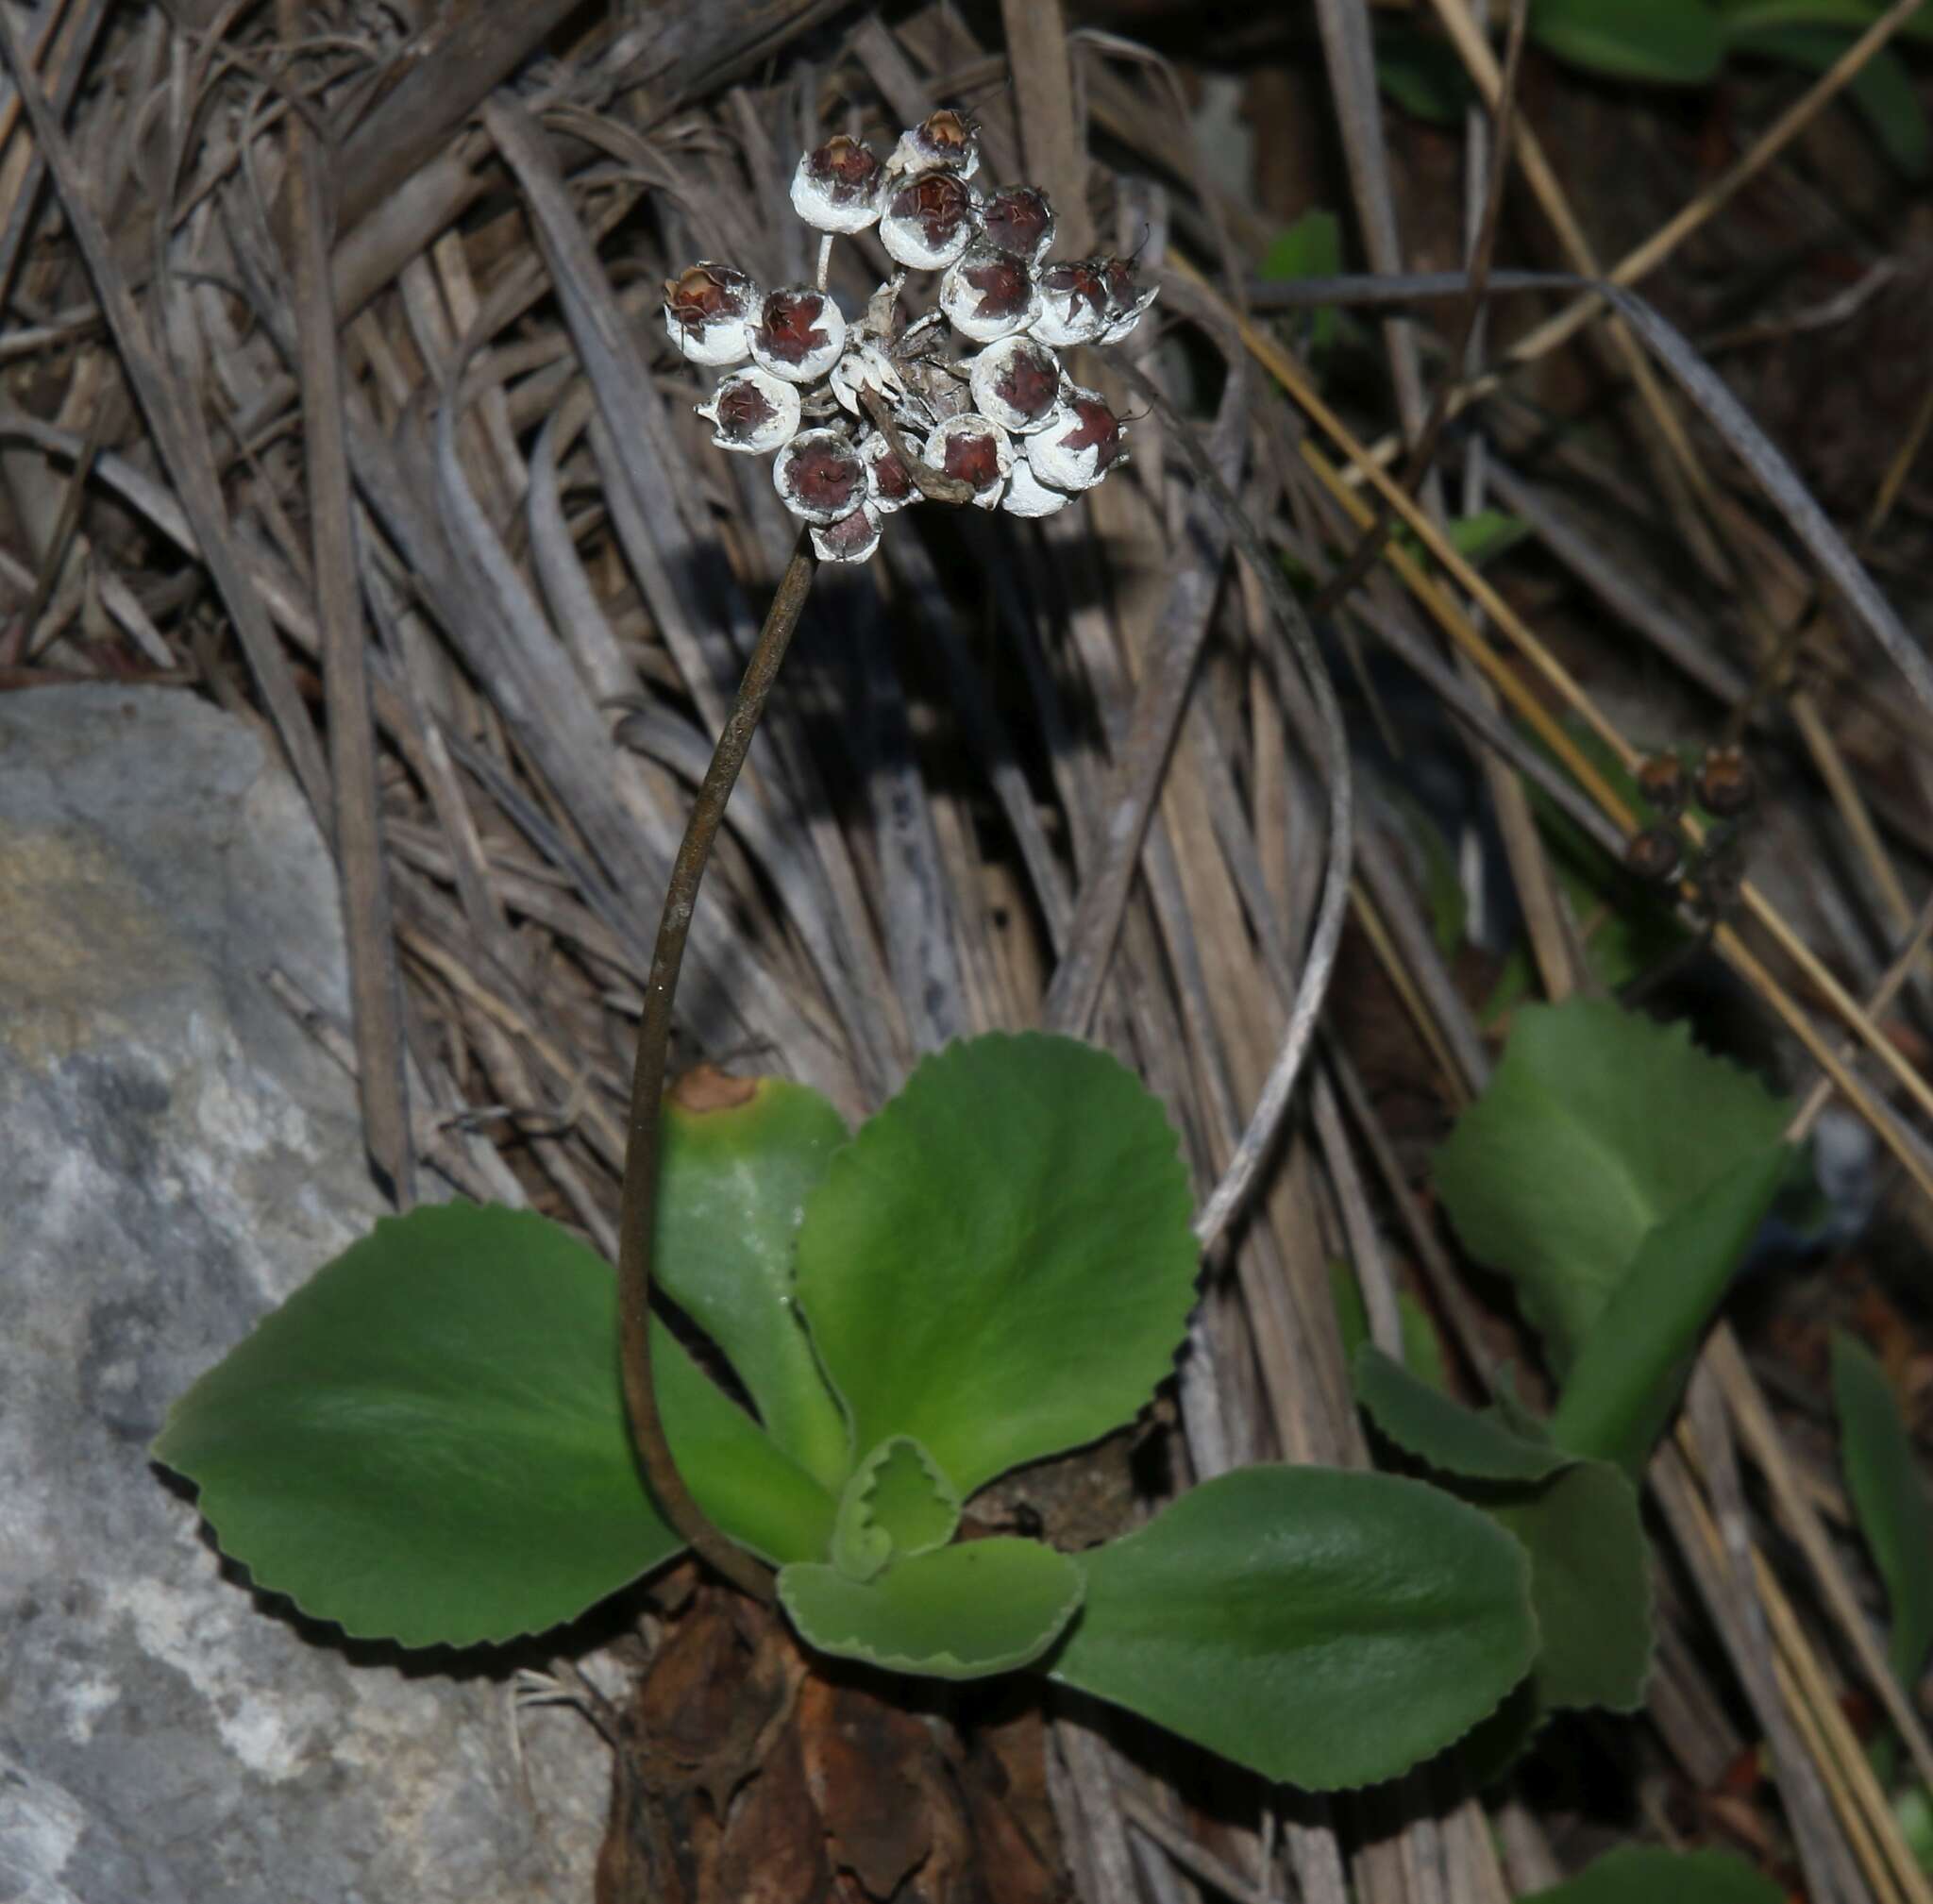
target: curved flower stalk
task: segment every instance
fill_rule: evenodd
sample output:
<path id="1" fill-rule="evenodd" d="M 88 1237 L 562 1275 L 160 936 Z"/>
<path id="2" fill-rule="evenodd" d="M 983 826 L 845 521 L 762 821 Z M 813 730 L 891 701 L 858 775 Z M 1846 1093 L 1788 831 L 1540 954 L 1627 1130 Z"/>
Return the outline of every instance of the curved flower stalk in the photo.
<path id="1" fill-rule="evenodd" d="M 1128 336 L 1156 294 L 1137 285 L 1132 259 L 1048 260 L 1057 223 L 1046 194 L 1027 184 L 996 191 L 975 182 L 982 156 L 972 125 L 945 109 L 905 131 L 886 160 L 843 133 L 800 157 L 790 192 L 795 211 L 822 235 L 814 284 L 765 288 L 732 265 L 702 260 L 667 283 L 664 315 L 670 339 L 687 359 L 726 372 L 699 413 L 713 425 L 716 447 L 774 457 L 774 482 L 783 504 L 806 525 L 820 561 L 863 562 L 881 545 L 882 517 L 919 500 L 941 500 L 1035 517 L 1052 514 L 1125 462 L 1126 423 L 1095 393 L 1073 383 L 1058 353 L 1073 344 L 1111 345 Z M 827 288 L 833 239 L 873 228 L 899 268 L 850 321 Z M 905 308 L 908 278 L 917 272 L 942 272 L 932 309 L 917 314 Z"/>

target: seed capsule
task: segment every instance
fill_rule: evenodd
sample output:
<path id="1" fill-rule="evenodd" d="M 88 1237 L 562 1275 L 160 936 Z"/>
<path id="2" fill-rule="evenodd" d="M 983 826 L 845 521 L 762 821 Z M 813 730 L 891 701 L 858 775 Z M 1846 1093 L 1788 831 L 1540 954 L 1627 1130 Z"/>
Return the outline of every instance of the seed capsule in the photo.
<path id="1" fill-rule="evenodd" d="M 830 295 L 806 286 L 771 291 L 762 302 L 758 321 L 749 333 L 749 351 L 759 366 L 776 377 L 798 384 L 810 384 L 830 371 L 845 350 L 846 322 Z"/>
<path id="2" fill-rule="evenodd" d="M 880 238 L 891 258 L 912 269 L 933 270 L 950 265 L 962 255 L 975 233 L 976 220 L 973 195 L 959 177 L 949 171 L 928 171 L 887 190 L 885 209 L 880 224 Z"/>
<path id="3" fill-rule="evenodd" d="M 1107 295 L 1106 318 L 1100 341 L 1104 345 L 1112 345 L 1121 341 L 1133 331 L 1157 295 L 1158 287 L 1137 288 L 1134 261 L 1116 258 L 1104 261 L 1100 267 Z"/>
<path id="4" fill-rule="evenodd" d="M 892 513 L 921 500 L 921 495 L 909 471 L 883 433 L 872 430 L 861 440 L 857 450 L 866 469 L 868 498 L 881 514 Z M 918 454 L 923 447 L 912 433 L 901 431 L 901 440 L 910 453 Z"/>
<path id="5" fill-rule="evenodd" d="M 982 210 L 983 225 L 987 240 L 997 247 L 1037 265 L 1051 245 L 1057 224 L 1048 196 L 1036 188 L 1023 185 L 1008 188 L 984 200 Z"/>
<path id="6" fill-rule="evenodd" d="M 1021 258 L 977 238 L 946 272 L 939 290 L 939 305 L 957 330 L 970 341 L 988 344 L 1025 329 L 1040 312 L 1040 296 L 1031 270 Z"/>
<path id="7" fill-rule="evenodd" d="M 1090 342 L 1101 335 L 1108 320 L 1109 297 L 1101 261 L 1092 260 L 1058 261 L 1045 266 L 1039 274 L 1042 311 L 1032 326 L 1033 334 L 1045 344 L 1062 346 Z"/>
<path id="8" fill-rule="evenodd" d="M 1741 748 L 1734 746 L 1707 748 L 1697 780 L 1697 796 L 1700 805 L 1718 817 L 1731 818 L 1741 815 L 1753 805 L 1756 798 L 1756 778 Z"/>
<path id="9" fill-rule="evenodd" d="M 865 465 L 845 435 L 836 430 L 815 429 L 799 432 L 780 451 L 773 467 L 774 483 L 781 499 L 791 513 L 815 525 L 830 525 L 853 513 L 867 496 Z"/>
<path id="10" fill-rule="evenodd" d="M 815 228 L 828 232 L 855 233 L 877 223 L 885 167 L 866 146 L 841 133 L 801 157 L 791 185 L 791 201 L 798 216 Z"/>
<path id="11" fill-rule="evenodd" d="M 810 531 L 815 551 L 822 561 L 850 563 L 866 561 L 876 551 L 882 539 L 880 513 L 872 503 L 866 501 L 850 514 L 825 527 L 814 526 Z"/>
<path id="12" fill-rule="evenodd" d="M 730 265 L 702 261 L 666 282 L 663 316 L 672 342 L 688 360 L 712 367 L 741 363 L 750 352 L 749 329 L 760 305 L 761 291 L 748 275 Z"/>
<path id="13" fill-rule="evenodd" d="M 929 436 L 923 454 L 927 463 L 949 476 L 966 481 L 974 488 L 973 504 L 987 509 L 998 507 L 1015 461 L 1012 447 L 1005 430 L 986 417 L 968 412 L 944 420 Z"/>
<path id="14" fill-rule="evenodd" d="M 1071 495 L 1040 482 L 1029 459 L 1023 456 L 1015 459 L 1006 490 L 1000 504 L 1001 509 L 1021 517 L 1039 517 L 1054 514 L 1072 500 Z"/>
<path id="15" fill-rule="evenodd" d="M 1674 752 L 1666 751 L 1650 756 L 1641 763 L 1637 777 L 1639 791 L 1649 805 L 1660 815 L 1668 817 L 1676 816 L 1683 808 L 1687 795 L 1687 781 L 1682 763 Z"/>
<path id="16" fill-rule="evenodd" d="M 1098 393 L 1073 386 L 1063 407 L 1044 429 L 1024 438 L 1027 457 L 1036 476 L 1052 487 L 1071 491 L 1084 490 L 1100 482 L 1116 463 L 1124 459 L 1125 427 Z"/>
<path id="17" fill-rule="evenodd" d="M 968 379 L 975 408 L 1013 433 L 1029 434 L 1047 428 L 1054 418 L 1066 379 L 1055 353 L 1033 338 L 1021 334 L 989 345 L 973 359 Z"/>
<path id="18" fill-rule="evenodd" d="M 1668 825 L 1655 825 L 1634 834 L 1625 845 L 1625 862 L 1630 870 L 1641 879 L 1661 885 L 1672 884 L 1681 877 L 1683 870 L 1683 851 L 1681 839 L 1675 828 Z"/>
<path id="19" fill-rule="evenodd" d="M 798 388 L 754 366 L 731 372 L 721 379 L 709 403 L 697 407 L 697 413 L 714 423 L 713 443 L 717 447 L 746 453 L 765 453 L 778 448 L 798 431 L 802 412 Z"/>
<path id="20" fill-rule="evenodd" d="M 912 174 L 943 168 L 965 179 L 978 169 L 980 155 L 977 135 L 962 115 L 950 109 L 941 109 L 901 135 L 892 161 L 892 170 Z"/>

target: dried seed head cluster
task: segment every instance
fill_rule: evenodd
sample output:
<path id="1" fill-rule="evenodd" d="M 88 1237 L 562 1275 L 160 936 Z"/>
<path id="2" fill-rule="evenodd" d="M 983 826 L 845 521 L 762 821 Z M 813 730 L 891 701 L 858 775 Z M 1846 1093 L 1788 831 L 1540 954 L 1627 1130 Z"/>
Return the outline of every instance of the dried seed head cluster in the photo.
<path id="1" fill-rule="evenodd" d="M 1740 746 L 1707 746 L 1694 776 L 1677 749 L 1662 750 L 1641 760 L 1636 770 L 1637 787 L 1653 813 L 1653 821 L 1625 841 L 1625 864 L 1639 878 L 1663 885 L 1691 885 L 1693 905 L 1709 918 L 1717 919 L 1735 903 L 1743 880 L 1745 827 L 1757 800 L 1757 780 L 1752 764 Z M 1694 800 L 1708 817 L 1700 834 L 1686 830 L 1687 808 Z"/>
<path id="2" fill-rule="evenodd" d="M 1156 294 L 1136 284 L 1133 261 L 1108 257 L 1047 261 L 1056 224 L 1047 194 L 1025 184 L 991 193 L 972 184 L 981 158 L 973 126 L 946 109 L 903 134 L 887 160 L 843 133 L 800 157 L 790 193 L 798 215 L 822 233 L 815 284 L 765 289 L 733 266 L 701 261 L 666 283 L 664 316 L 671 339 L 685 358 L 727 372 L 698 413 L 711 423 L 716 447 L 745 453 L 775 453 L 774 483 L 787 509 L 809 524 L 821 560 L 864 561 L 879 547 L 882 518 L 936 490 L 1022 516 L 1050 515 L 1126 460 L 1126 426 L 1099 394 L 1073 383 L 1057 353 L 1075 344 L 1113 345 L 1132 331 Z M 826 288 L 832 240 L 872 228 L 899 268 L 849 323 Z M 942 271 L 935 309 L 909 322 L 899 302 L 912 271 Z"/>

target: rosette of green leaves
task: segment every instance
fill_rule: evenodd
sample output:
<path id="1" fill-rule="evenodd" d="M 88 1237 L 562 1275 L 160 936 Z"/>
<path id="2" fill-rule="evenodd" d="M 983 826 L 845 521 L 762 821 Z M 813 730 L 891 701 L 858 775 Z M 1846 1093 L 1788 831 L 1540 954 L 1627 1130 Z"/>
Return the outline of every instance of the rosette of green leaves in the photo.
<path id="1" fill-rule="evenodd" d="M 1321 1789 L 1389 1778 L 1483 1721 L 1530 1668 L 1537 1643 L 1524 1548 L 1490 1516 L 1407 1477 L 1281 1466 L 1248 1469 L 1201 1485 L 1120 1540 L 1075 1556 L 1017 1537 L 960 1538 L 973 1492 L 1010 1469 L 1089 1443 L 1133 1418 L 1170 1371 L 1193 1300 L 1197 1263 L 1185 1174 L 1162 1107 L 1108 1055 L 1062 1037 L 994 1036 L 954 1045 L 920 1064 L 901 1092 L 850 1139 L 829 1104 L 802 1087 L 768 1079 L 714 1109 L 668 1103 L 656 1274 L 680 1325 L 656 1329 L 652 1353 L 667 1440 L 694 1495 L 720 1528 L 777 1568 L 780 1602 L 818 1651 L 938 1677 L 1029 1669 L 1143 1715 L 1270 1777 Z M 194 1481 L 223 1548 L 310 1614 L 412 1646 L 503 1641 L 568 1620 L 679 1551 L 634 1464 L 622 1410 L 614 1280 L 604 1263 L 560 1227 L 532 1215 L 456 1204 L 389 1221 L 326 1267 L 180 1400 L 155 1446 L 159 1458 Z"/>

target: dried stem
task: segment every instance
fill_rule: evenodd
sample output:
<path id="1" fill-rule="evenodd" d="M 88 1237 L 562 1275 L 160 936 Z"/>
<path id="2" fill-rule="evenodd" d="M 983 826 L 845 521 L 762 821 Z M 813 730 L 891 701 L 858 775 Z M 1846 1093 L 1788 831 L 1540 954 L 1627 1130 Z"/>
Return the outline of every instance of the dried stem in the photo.
<path id="1" fill-rule="evenodd" d="M 952 506 L 970 504 L 976 495 L 971 483 L 948 475 L 915 456 L 903 440 L 888 404 L 872 390 L 861 390 L 860 400 L 868 417 L 885 437 L 890 449 L 905 468 L 912 482 L 926 499 Z"/>
<path id="2" fill-rule="evenodd" d="M 649 1304 L 659 1159 L 659 1137 L 673 1000 L 700 884 L 730 797 L 811 587 L 816 565 L 807 532 L 802 531 L 770 608 L 698 795 L 672 868 L 645 996 L 635 1059 L 621 1207 L 618 1268 L 622 1377 L 634 1444 L 652 1493 L 678 1533 L 717 1572 L 762 1603 L 774 1599 L 770 1572 L 712 1525 L 684 1484 L 668 1447 L 655 1395 L 649 1348 Z"/>

